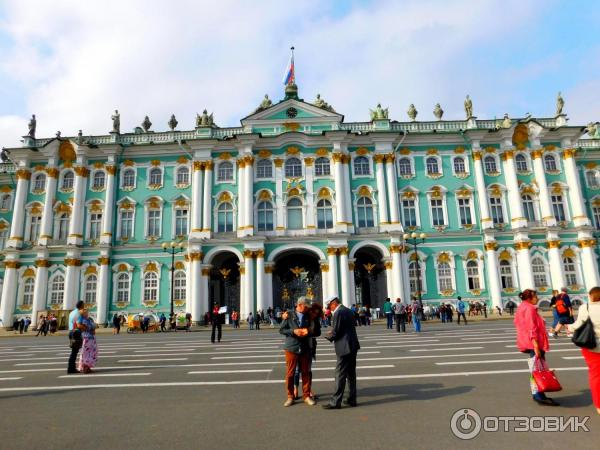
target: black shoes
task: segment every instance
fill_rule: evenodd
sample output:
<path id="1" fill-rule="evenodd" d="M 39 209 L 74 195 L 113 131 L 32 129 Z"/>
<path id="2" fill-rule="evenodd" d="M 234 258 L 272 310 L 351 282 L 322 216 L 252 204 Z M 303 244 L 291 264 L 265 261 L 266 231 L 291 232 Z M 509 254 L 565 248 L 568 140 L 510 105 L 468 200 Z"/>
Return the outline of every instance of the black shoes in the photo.
<path id="1" fill-rule="evenodd" d="M 334 405 L 327 403 L 322 405 L 322 408 L 326 410 L 341 409 L 341 405 Z"/>
<path id="2" fill-rule="evenodd" d="M 79 374 L 82 373 L 78 370 L 69 370 L 68 369 L 67 374 Z"/>

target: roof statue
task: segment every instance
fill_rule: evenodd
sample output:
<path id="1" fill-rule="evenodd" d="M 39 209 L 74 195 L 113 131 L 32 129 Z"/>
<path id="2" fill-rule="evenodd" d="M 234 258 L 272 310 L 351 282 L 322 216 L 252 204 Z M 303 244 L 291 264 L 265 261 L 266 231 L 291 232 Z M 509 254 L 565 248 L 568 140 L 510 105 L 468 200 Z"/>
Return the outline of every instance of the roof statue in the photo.
<path id="1" fill-rule="evenodd" d="M 314 105 L 322 109 L 324 109 L 331 112 L 335 112 L 332 106 L 330 105 L 325 101 L 321 98 L 320 94 L 317 94 L 317 96 L 314 102 Z"/>
<path id="2" fill-rule="evenodd" d="M 590 122 L 587 126 L 587 132 L 590 138 L 595 139 L 600 139 L 600 122 Z"/>
<path id="3" fill-rule="evenodd" d="M 36 127 L 37 123 L 35 114 L 33 114 L 29 122 L 28 127 L 29 129 L 28 136 L 34 139 L 35 139 Z"/>
<path id="4" fill-rule="evenodd" d="M 81 129 L 78 131 L 77 142 L 80 146 L 84 142 L 82 130 Z"/>
<path id="5" fill-rule="evenodd" d="M 408 115 L 411 121 L 415 121 L 417 116 L 418 112 L 415 107 L 414 104 L 410 104 L 409 108 L 407 112 Z"/>
<path id="6" fill-rule="evenodd" d="M 141 125 L 145 132 L 148 132 L 150 129 L 152 125 L 152 124 L 148 116 L 145 116 L 144 120 Z"/>
<path id="7" fill-rule="evenodd" d="M 115 112 L 111 117 L 113 123 L 111 132 L 114 133 L 120 134 L 120 115 L 117 109 Z"/>
<path id="8" fill-rule="evenodd" d="M 178 124 L 178 122 L 174 114 L 172 114 L 170 119 L 168 123 L 168 125 L 172 132 L 173 131 L 174 131 Z"/>
<path id="9" fill-rule="evenodd" d="M 472 101 L 469 96 L 468 94 L 464 102 L 464 107 L 466 115 L 466 118 L 469 119 L 472 117 L 473 117 L 473 105 Z"/>
<path id="10" fill-rule="evenodd" d="M 212 127 L 214 124 L 213 114 L 212 112 L 209 116 L 206 109 L 204 109 L 202 115 L 197 114 L 196 121 L 196 127 Z"/>
<path id="11" fill-rule="evenodd" d="M 512 124 L 512 122 L 510 118 L 509 117 L 508 113 L 505 113 L 502 122 L 502 128 L 510 128 Z"/>
<path id="12" fill-rule="evenodd" d="M 383 120 L 388 119 L 388 112 L 389 108 L 384 109 L 382 108 L 380 103 L 378 103 L 376 109 L 374 110 L 370 110 L 370 114 L 371 118 L 372 121 L 377 120 Z"/>
<path id="13" fill-rule="evenodd" d="M 434 116 L 435 116 L 438 121 L 441 120 L 444 112 L 439 103 L 437 103 L 433 111 Z"/>
<path id="14" fill-rule="evenodd" d="M 264 98 L 254 112 L 255 113 L 265 110 L 271 107 L 272 105 L 272 101 L 269 99 L 268 94 L 265 94 Z"/>
<path id="15" fill-rule="evenodd" d="M 61 138 L 61 132 L 60 130 L 56 132 L 56 138 L 59 139 Z"/>
<path id="16" fill-rule="evenodd" d="M 561 95 L 561 92 L 558 92 L 557 98 L 556 101 L 556 116 L 562 115 L 564 113 L 562 113 L 564 106 L 564 100 Z"/>

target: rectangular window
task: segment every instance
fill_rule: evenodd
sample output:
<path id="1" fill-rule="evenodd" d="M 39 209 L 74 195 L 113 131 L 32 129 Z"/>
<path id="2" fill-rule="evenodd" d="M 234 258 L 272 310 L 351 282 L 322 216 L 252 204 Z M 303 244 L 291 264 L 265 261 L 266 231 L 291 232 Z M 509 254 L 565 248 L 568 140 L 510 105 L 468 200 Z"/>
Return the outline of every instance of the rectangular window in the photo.
<path id="1" fill-rule="evenodd" d="M 489 201 L 490 203 L 490 207 L 492 218 L 494 224 L 503 224 L 505 223 L 502 204 L 502 199 L 498 197 L 490 197 Z"/>
<path id="2" fill-rule="evenodd" d="M 129 210 L 121 210 L 120 229 L 120 238 L 129 238 L 133 237 L 133 211 Z"/>
<path id="3" fill-rule="evenodd" d="M 594 207 L 592 210 L 593 214 L 595 227 L 600 230 L 600 207 Z"/>
<path id="4" fill-rule="evenodd" d="M 551 201 L 553 210 L 553 214 L 557 222 L 562 222 L 566 221 L 566 217 L 563 199 L 562 195 L 551 195 Z"/>
<path id="5" fill-rule="evenodd" d="M 416 205 L 415 200 L 407 199 L 402 201 L 402 207 L 403 223 L 404 227 L 416 227 L 417 225 Z"/>
<path id="6" fill-rule="evenodd" d="M 188 234 L 188 209 L 177 209 L 175 219 L 175 236 L 183 236 Z"/>
<path id="7" fill-rule="evenodd" d="M 459 198 L 458 201 L 461 225 L 472 225 L 471 209 L 470 204 L 470 198 Z"/>
<path id="8" fill-rule="evenodd" d="M 39 216 L 32 216 L 31 218 L 30 229 L 29 239 L 31 242 L 35 242 L 38 240 L 39 236 L 40 229 L 41 223 L 41 217 Z"/>
<path id="9" fill-rule="evenodd" d="M 101 228 L 102 214 L 96 213 L 92 213 L 90 216 L 90 231 L 89 240 L 99 240 L 101 232 Z"/>
<path id="10" fill-rule="evenodd" d="M 148 228 L 147 235 L 150 236 L 156 237 L 160 236 L 160 210 L 149 210 L 148 213 Z"/>
<path id="11" fill-rule="evenodd" d="M 445 226 L 445 221 L 443 208 L 443 204 L 441 199 L 430 199 L 432 222 L 433 226 Z"/>

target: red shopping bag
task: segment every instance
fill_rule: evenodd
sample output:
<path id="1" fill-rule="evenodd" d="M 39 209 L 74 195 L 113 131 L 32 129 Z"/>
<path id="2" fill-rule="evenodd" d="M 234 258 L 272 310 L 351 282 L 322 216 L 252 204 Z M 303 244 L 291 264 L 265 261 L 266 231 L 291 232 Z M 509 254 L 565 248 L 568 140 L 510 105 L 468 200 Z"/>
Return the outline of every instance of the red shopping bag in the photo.
<path id="1" fill-rule="evenodd" d="M 535 382 L 540 393 L 553 392 L 561 391 L 562 387 L 555 374 L 555 371 L 549 369 L 545 361 L 535 357 L 534 365 L 534 369 L 532 373 Z"/>

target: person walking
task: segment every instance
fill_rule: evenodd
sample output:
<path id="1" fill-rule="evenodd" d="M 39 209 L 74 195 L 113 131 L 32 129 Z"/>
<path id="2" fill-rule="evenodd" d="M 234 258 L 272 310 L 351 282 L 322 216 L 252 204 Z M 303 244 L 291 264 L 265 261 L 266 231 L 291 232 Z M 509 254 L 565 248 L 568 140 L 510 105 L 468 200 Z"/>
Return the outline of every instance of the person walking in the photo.
<path id="1" fill-rule="evenodd" d="M 162 332 L 166 332 L 167 331 L 166 326 L 166 317 L 164 313 L 161 313 L 159 320 L 161 333 Z"/>
<path id="2" fill-rule="evenodd" d="M 113 316 L 112 320 L 113 328 L 113 334 L 119 334 L 120 332 L 121 322 L 120 324 L 120 319 L 116 313 Z"/>
<path id="3" fill-rule="evenodd" d="M 233 328 L 239 328 L 239 313 L 235 310 L 234 309 L 231 315 L 231 318 L 233 326 Z"/>
<path id="4" fill-rule="evenodd" d="M 464 320 L 464 324 L 467 325 L 467 320 L 465 315 L 465 311 L 466 305 L 461 296 L 457 296 L 457 306 L 456 304 L 457 311 L 457 324 L 460 325 L 460 322 L 461 316 Z"/>
<path id="5" fill-rule="evenodd" d="M 43 333 L 45 337 L 47 334 L 47 323 L 46 316 L 41 316 L 40 321 L 38 325 L 36 337 Z"/>
<path id="6" fill-rule="evenodd" d="M 581 351 L 588 367 L 588 374 L 590 389 L 594 406 L 598 414 L 600 414 L 600 344 L 600 315 L 600 287 L 593 287 L 588 294 L 589 299 L 587 304 L 579 307 L 577 320 L 569 327 L 571 331 L 575 331 L 581 327 L 589 318 L 593 325 L 597 346 L 592 349 L 582 348 Z"/>
<path id="7" fill-rule="evenodd" d="M 79 363 L 79 371 L 87 374 L 91 373 L 93 368 L 96 366 L 98 353 L 95 335 L 96 324 L 90 316 L 87 310 L 83 310 L 78 320 L 78 324 L 83 327 L 82 332 L 82 336 L 83 340 L 82 345 L 82 352 Z"/>
<path id="8" fill-rule="evenodd" d="M 400 298 L 397 298 L 395 303 L 393 305 L 393 310 L 396 326 L 396 331 L 399 333 L 402 329 L 402 332 L 406 332 L 406 306 L 402 303 Z"/>
<path id="9" fill-rule="evenodd" d="M 383 312 L 386 318 L 386 328 L 389 329 L 393 329 L 393 317 L 392 304 L 390 298 L 386 298 L 386 299 L 383 306 Z"/>
<path id="10" fill-rule="evenodd" d="M 250 312 L 247 318 L 247 322 L 249 327 L 249 330 L 253 330 L 254 328 L 254 317 L 252 312 Z"/>
<path id="11" fill-rule="evenodd" d="M 211 335 L 211 342 L 215 344 L 215 337 L 217 338 L 217 342 L 220 342 L 222 337 L 222 324 L 224 319 L 223 314 L 219 313 L 220 308 L 219 304 L 215 303 L 212 310 L 211 319 L 212 328 Z M 215 336 L 215 332 L 217 332 L 217 336 Z"/>
<path id="12" fill-rule="evenodd" d="M 68 316 L 69 337 L 71 352 L 68 361 L 68 365 L 67 374 L 73 374 L 80 373 L 76 367 L 76 360 L 83 343 L 82 331 L 85 331 L 85 326 L 79 323 L 79 320 L 83 311 L 84 306 L 84 302 L 80 300 L 76 303 L 76 307 Z"/>
<path id="13" fill-rule="evenodd" d="M 412 305 L 411 306 L 412 320 L 415 331 L 416 332 L 420 333 L 421 331 L 421 309 L 416 299 L 413 299 Z"/>
<path id="14" fill-rule="evenodd" d="M 28 329 L 31 323 L 31 321 L 30 317 L 26 317 L 25 319 L 24 328 L 24 332 L 27 333 L 28 331 Z"/>
<path id="15" fill-rule="evenodd" d="M 567 288 L 563 287 L 561 291 L 556 300 L 555 306 L 558 316 L 558 323 L 554 329 L 553 337 L 557 338 L 559 333 L 563 326 L 565 327 L 574 322 L 573 315 L 573 310 L 571 302 L 567 292 Z M 570 334 L 568 331 L 568 337 Z"/>
<path id="16" fill-rule="evenodd" d="M 333 317 L 332 329 L 326 334 L 325 338 L 334 344 L 337 357 L 337 362 L 335 372 L 335 391 L 328 403 L 323 405 L 323 409 L 340 409 L 345 389 L 346 381 L 348 382 L 349 388 L 348 398 L 345 402 L 346 406 L 357 407 L 356 364 L 357 353 L 360 348 L 360 344 L 356 333 L 354 317 L 351 311 L 340 303 L 339 298 L 335 295 L 328 298 L 325 304 L 327 308 L 331 309 Z"/>
<path id="17" fill-rule="evenodd" d="M 544 320 L 539 313 L 537 305 L 539 301 L 536 290 L 526 289 L 518 295 L 522 301 L 518 307 L 515 315 L 514 322 L 517 332 L 516 341 L 519 351 L 529 355 L 528 365 L 531 373 L 530 378 L 530 386 L 533 400 L 542 405 L 555 406 L 559 404 L 546 396 L 544 392 L 539 392 L 537 385 L 532 375 L 534 370 L 541 365 L 542 368 L 546 368 L 545 356 L 549 349 L 549 343 Z"/>
<path id="18" fill-rule="evenodd" d="M 192 317 L 191 313 L 187 312 L 185 316 L 186 318 L 186 332 L 191 332 L 192 322 Z"/>
<path id="19" fill-rule="evenodd" d="M 552 311 L 553 319 L 550 335 L 554 335 L 554 330 L 557 326 L 559 321 L 559 317 L 558 313 L 556 309 L 556 302 L 559 296 L 559 291 L 555 289 L 552 292 L 552 296 L 550 302 L 550 306 Z"/>
<path id="20" fill-rule="evenodd" d="M 302 379 L 302 383 L 303 399 L 305 403 L 311 406 L 315 405 L 315 401 L 311 397 L 310 361 L 311 357 L 309 329 L 309 311 L 307 306 L 305 297 L 300 297 L 297 301 L 295 309 L 287 311 L 287 317 L 282 320 L 279 332 L 286 337 L 285 339 L 284 348 L 286 363 L 286 380 L 287 398 L 283 406 L 288 407 L 294 404 L 294 378 L 297 366 L 299 366 Z"/>
<path id="21" fill-rule="evenodd" d="M 260 324 L 263 319 L 262 316 L 261 311 L 257 311 L 255 319 L 255 328 L 256 330 L 260 330 Z"/>

